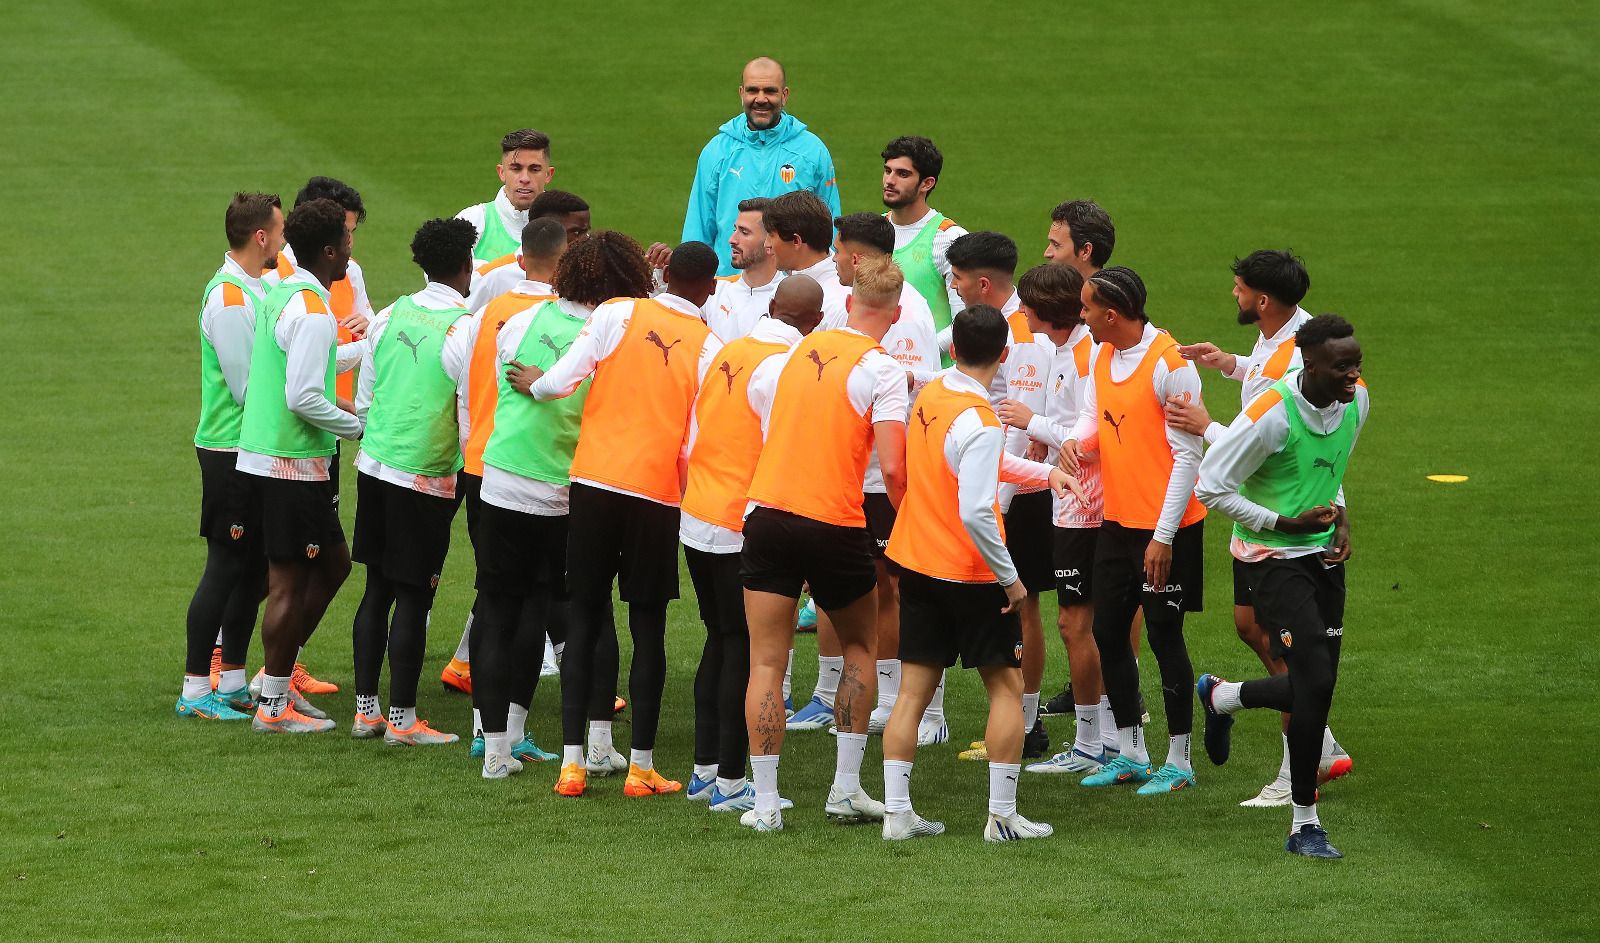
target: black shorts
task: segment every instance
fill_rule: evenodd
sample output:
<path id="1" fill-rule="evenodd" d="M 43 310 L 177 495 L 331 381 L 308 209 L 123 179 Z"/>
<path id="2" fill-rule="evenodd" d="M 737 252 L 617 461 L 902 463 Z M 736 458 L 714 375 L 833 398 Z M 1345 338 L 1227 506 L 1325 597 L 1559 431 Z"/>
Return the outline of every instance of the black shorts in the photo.
<path id="1" fill-rule="evenodd" d="M 865 492 L 863 496 L 863 510 L 866 520 L 866 526 L 874 545 L 874 558 L 884 559 L 887 546 L 895 524 L 897 513 L 886 493 Z"/>
<path id="2" fill-rule="evenodd" d="M 1153 530 L 1127 528 L 1109 520 L 1102 524 L 1096 543 L 1093 583 L 1097 609 L 1105 602 L 1113 606 L 1136 595 L 1147 617 L 1154 611 L 1165 612 L 1164 606 L 1174 608 L 1181 612 L 1200 612 L 1203 607 L 1204 573 L 1203 532 L 1204 518 L 1178 530 L 1172 542 L 1171 566 L 1167 584 L 1160 587 L 1151 586 L 1144 578 L 1144 555 L 1153 537 Z"/>
<path id="3" fill-rule="evenodd" d="M 1099 527 L 1081 528 L 1069 528 L 1055 527 L 1053 535 L 1053 563 L 1058 606 L 1089 604 L 1092 600 L 1093 566 Z"/>
<path id="4" fill-rule="evenodd" d="M 237 452 L 217 451 L 196 447 L 201 476 L 201 507 L 199 535 L 209 541 L 216 541 L 240 553 L 258 557 L 262 554 L 263 542 L 260 505 L 250 475 L 236 470 Z"/>
<path id="5" fill-rule="evenodd" d="M 1249 575 L 1257 622 L 1271 636 L 1271 655 L 1280 659 L 1292 651 L 1336 639 L 1342 640 L 1345 602 L 1345 569 L 1343 564 L 1325 564 L 1320 552 L 1289 559 L 1270 558 L 1258 563 L 1244 564 Z"/>
<path id="6" fill-rule="evenodd" d="M 1235 607 L 1250 607 L 1254 605 L 1251 591 L 1249 565 L 1235 558 L 1232 562 L 1233 586 L 1233 599 Z"/>
<path id="7" fill-rule="evenodd" d="M 449 550 L 452 523 L 458 503 L 455 499 L 429 495 L 357 472 L 357 506 L 352 553 L 353 561 L 379 568 L 385 578 L 407 585 L 436 588 Z"/>
<path id="8" fill-rule="evenodd" d="M 247 475 L 260 508 L 265 551 L 269 560 L 313 560 L 326 548 L 344 544 L 346 540 L 338 514 L 338 496 L 336 480 L 322 481 L 302 481 Z"/>
<path id="9" fill-rule="evenodd" d="M 746 517 L 741 562 L 741 577 L 744 588 L 798 599 L 806 583 L 818 606 L 828 613 L 853 604 L 874 589 L 877 581 L 871 538 L 867 529 L 838 526 L 772 508 L 757 507 Z"/>
<path id="10" fill-rule="evenodd" d="M 937 579 L 911 570 L 900 570 L 900 632 L 899 657 L 903 661 L 952 667 L 959 658 L 965 668 L 997 667 L 1020 667 L 1022 642 L 1019 612 L 1001 613 L 1007 602 L 1005 591 L 996 583 L 962 583 Z"/>
<path id="11" fill-rule="evenodd" d="M 481 497 L 482 477 L 458 470 L 456 487 L 458 500 L 465 506 L 469 540 L 476 549 L 481 515 Z"/>
<path id="12" fill-rule="evenodd" d="M 570 487 L 567 564 L 568 590 L 576 599 L 610 595 L 614 580 L 623 602 L 657 603 L 679 598 L 678 539 L 680 509 L 642 498 L 575 482 Z"/>
<path id="13" fill-rule="evenodd" d="M 477 568 L 476 589 L 486 592 L 522 596 L 530 594 L 536 586 L 547 585 L 555 599 L 566 599 L 565 584 L 569 515 L 541 516 L 503 508 L 485 502 L 480 505 L 476 553 Z"/>
<path id="14" fill-rule="evenodd" d="M 1006 546 L 1023 584 L 1030 593 L 1041 593 L 1052 585 L 1054 579 L 1053 550 L 1053 522 L 1052 493 L 1049 490 L 1015 495 L 1005 516 Z"/>

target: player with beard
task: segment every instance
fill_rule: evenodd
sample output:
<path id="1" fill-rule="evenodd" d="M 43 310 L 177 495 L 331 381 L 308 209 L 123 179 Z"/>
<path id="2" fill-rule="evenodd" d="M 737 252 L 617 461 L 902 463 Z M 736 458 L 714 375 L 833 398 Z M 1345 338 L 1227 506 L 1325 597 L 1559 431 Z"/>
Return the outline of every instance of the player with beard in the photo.
<path id="1" fill-rule="evenodd" d="M 943 331 L 965 303 L 950 283 L 950 268 L 947 258 L 950 243 L 967 233 L 964 229 L 929 206 L 929 197 L 942 173 L 943 156 L 930 139 L 918 136 L 903 136 L 890 141 L 882 152 L 883 165 L 882 197 L 890 221 L 894 228 L 894 258 L 905 274 L 906 280 L 926 301 L 931 310 L 936 330 Z M 943 355 L 943 366 L 951 366 L 949 355 Z"/>
<path id="2" fill-rule="evenodd" d="M 740 201 L 732 235 L 728 239 L 732 265 L 739 273 L 733 276 L 719 276 L 716 290 L 703 308 L 704 319 L 714 334 L 727 343 L 747 335 L 768 312 L 776 290 L 783 277 L 778 270 L 775 256 L 767 249 L 763 213 L 770 200 L 758 197 Z"/>

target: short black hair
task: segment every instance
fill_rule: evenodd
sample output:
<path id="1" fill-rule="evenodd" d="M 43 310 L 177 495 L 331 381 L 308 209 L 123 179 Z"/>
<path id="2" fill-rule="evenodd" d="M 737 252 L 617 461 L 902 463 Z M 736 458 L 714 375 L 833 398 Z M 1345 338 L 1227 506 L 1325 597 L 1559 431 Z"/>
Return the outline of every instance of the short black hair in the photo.
<path id="1" fill-rule="evenodd" d="M 1009 330 L 1007 320 L 995 306 L 984 304 L 967 306 L 954 316 L 951 327 L 952 354 L 958 362 L 966 366 L 985 367 L 999 360 L 1005 348 Z"/>
<path id="2" fill-rule="evenodd" d="M 901 136 L 890 141 L 883 150 L 881 156 L 884 161 L 901 157 L 909 158 L 919 178 L 933 177 L 937 180 L 941 175 L 943 159 L 940 151 L 929 138 L 919 136 Z"/>
<path id="3" fill-rule="evenodd" d="M 246 192 L 236 192 L 225 212 L 225 233 L 230 249 L 240 249 L 248 243 L 255 232 L 267 228 L 270 224 L 274 207 L 281 209 L 281 201 L 277 194 Z"/>
<path id="4" fill-rule="evenodd" d="M 739 212 L 764 212 L 772 201 L 769 197 L 752 197 L 740 201 L 737 208 Z"/>
<path id="5" fill-rule="evenodd" d="M 566 231 L 559 221 L 549 218 L 530 219 L 524 227 L 521 238 L 522 253 L 525 257 L 548 259 L 558 256 L 562 251 L 566 243 Z"/>
<path id="6" fill-rule="evenodd" d="M 1030 269 L 1021 276 L 1016 286 L 1021 302 L 1029 307 L 1044 323 L 1057 330 L 1074 326 L 1081 321 L 1083 276 L 1076 269 L 1066 265 L 1043 264 Z"/>
<path id="7" fill-rule="evenodd" d="M 346 208 L 336 201 L 326 198 L 315 198 L 297 204 L 286 217 L 284 236 L 298 263 L 307 264 L 319 255 L 325 247 L 342 245 L 346 232 Z"/>
<path id="8" fill-rule="evenodd" d="M 340 205 L 348 212 L 355 212 L 358 224 L 366 220 L 366 211 L 360 193 L 352 187 L 334 178 L 323 176 L 312 176 L 295 197 L 295 207 L 314 199 L 329 199 Z"/>
<path id="9" fill-rule="evenodd" d="M 887 218 L 880 214 L 862 212 L 836 218 L 833 223 L 840 240 L 851 242 L 877 249 L 886 254 L 892 254 L 894 250 L 895 235 L 893 226 Z"/>
<path id="10" fill-rule="evenodd" d="M 1052 212 L 1051 219 L 1053 223 L 1062 223 L 1068 226 L 1074 250 L 1079 252 L 1086 243 L 1092 245 L 1089 262 L 1096 267 L 1103 267 L 1111 257 L 1115 242 L 1115 228 L 1109 214 L 1092 200 L 1070 200 L 1057 205 Z"/>
<path id="11" fill-rule="evenodd" d="M 631 237 L 618 231 L 602 230 L 572 244 L 563 252 L 551 284 L 560 298 L 593 307 L 615 298 L 643 298 L 649 296 L 652 286 L 652 273 L 641 248 Z"/>
<path id="12" fill-rule="evenodd" d="M 817 251 L 826 252 L 830 249 L 833 236 L 832 215 L 826 203 L 810 191 L 791 191 L 774 198 L 763 212 L 764 226 L 786 242 L 798 236 L 804 244 Z"/>
<path id="13" fill-rule="evenodd" d="M 1352 337 L 1355 329 L 1347 320 L 1337 314 L 1325 313 L 1311 318 L 1298 329 L 1295 335 L 1296 346 L 1302 351 L 1320 346 L 1327 341 Z"/>
<path id="14" fill-rule="evenodd" d="M 1148 322 L 1145 306 L 1147 301 L 1147 290 L 1141 278 L 1131 269 L 1124 266 L 1111 266 L 1098 271 L 1089 277 L 1088 282 L 1100 302 L 1108 307 L 1113 308 L 1126 317 Z"/>
<path id="15" fill-rule="evenodd" d="M 476 228 L 467 220 L 456 218 L 434 218 L 424 222 L 416 232 L 410 246 L 413 260 L 423 271 L 431 282 L 456 275 L 471 265 L 473 247 L 477 237 Z"/>
<path id="16" fill-rule="evenodd" d="M 510 132 L 504 136 L 501 142 L 502 155 L 523 149 L 544 151 L 548 157 L 551 144 L 549 136 L 543 132 L 528 127 Z"/>
<path id="17" fill-rule="evenodd" d="M 1231 271 L 1250 288 L 1264 293 L 1286 306 L 1297 306 L 1309 291 L 1310 279 L 1302 260 L 1293 254 L 1293 249 L 1279 250 L 1256 250 L 1242 259 L 1235 259 Z"/>
<path id="18" fill-rule="evenodd" d="M 949 266 L 967 271 L 994 270 L 1014 275 L 1018 262 L 1018 251 L 1015 242 L 1009 237 L 1001 233 L 992 231 L 979 231 L 964 234 L 953 241 L 948 248 L 946 256 Z"/>
<path id="19" fill-rule="evenodd" d="M 530 206 L 528 212 L 530 219 L 559 216 L 590 210 L 589 204 L 577 195 L 564 190 L 548 189 L 538 195 Z"/>
<path id="20" fill-rule="evenodd" d="M 714 278 L 719 265 L 718 257 L 708 244 L 698 241 L 686 241 L 675 248 L 670 255 L 667 267 L 675 278 L 691 282 Z"/>

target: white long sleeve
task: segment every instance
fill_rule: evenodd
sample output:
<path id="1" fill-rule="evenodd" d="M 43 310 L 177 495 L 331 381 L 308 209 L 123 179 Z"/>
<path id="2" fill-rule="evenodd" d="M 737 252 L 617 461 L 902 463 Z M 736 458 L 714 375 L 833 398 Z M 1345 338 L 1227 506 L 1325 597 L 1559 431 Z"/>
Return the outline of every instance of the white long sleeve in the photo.
<path id="1" fill-rule="evenodd" d="M 1154 531 L 1154 540 L 1170 544 L 1176 533 L 1185 510 L 1194 492 L 1204 448 L 1203 438 L 1166 425 L 1165 432 L 1174 460 L 1160 516 Z M 1157 365 L 1153 379 L 1158 400 L 1164 404 L 1173 395 L 1181 398 L 1186 395 L 1193 401 L 1199 402 L 1201 394 L 1200 379 L 1192 364 L 1185 362 L 1176 370 L 1166 371 L 1164 362 Z"/>
<path id="2" fill-rule="evenodd" d="M 236 404 L 243 405 L 247 391 L 250 363 L 253 349 L 255 328 L 255 313 L 249 305 L 230 305 L 208 314 L 203 329 L 217 356 L 218 363 L 229 391 Z"/>
<path id="3" fill-rule="evenodd" d="M 530 391 L 535 399 L 546 400 L 561 398 L 571 395 L 585 379 L 592 375 L 599 361 L 610 355 L 619 345 L 633 311 L 633 299 L 623 301 L 609 302 L 595 308 L 588 323 L 579 333 L 568 350 L 531 386 Z"/>
<path id="4" fill-rule="evenodd" d="M 329 314 L 305 314 L 302 294 L 290 302 L 290 309 L 298 309 L 298 313 L 281 318 L 276 328 L 278 339 L 286 352 L 286 403 L 289 410 L 308 424 L 346 439 L 358 439 L 362 431 L 361 420 L 339 408 L 326 394 L 326 375 L 329 353 L 337 341 L 337 325 Z"/>

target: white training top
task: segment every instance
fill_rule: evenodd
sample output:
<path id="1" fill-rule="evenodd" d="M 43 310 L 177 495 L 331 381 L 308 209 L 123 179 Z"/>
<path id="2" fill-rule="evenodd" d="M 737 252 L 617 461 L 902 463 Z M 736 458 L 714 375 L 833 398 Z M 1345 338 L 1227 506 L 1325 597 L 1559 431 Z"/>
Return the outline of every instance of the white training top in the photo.
<path id="1" fill-rule="evenodd" d="M 1241 382 L 1241 409 L 1245 408 L 1289 370 L 1301 368 L 1303 361 L 1297 345 L 1292 352 L 1284 373 L 1277 376 L 1268 376 L 1263 372 L 1267 364 L 1285 342 L 1291 341 L 1300 327 L 1313 317 L 1302 308 L 1297 307 L 1295 312 L 1280 330 L 1270 337 L 1259 334 L 1249 357 L 1236 356 L 1234 372 L 1225 374 L 1229 379 Z M 1214 419 L 1206 430 L 1204 437 L 1207 444 L 1214 443 L 1227 427 Z"/>
<path id="2" fill-rule="evenodd" d="M 828 255 L 812 265 L 802 270 L 786 273 L 790 275 L 807 275 L 814 279 L 823 290 L 824 300 L 822 309 L 823 315 L 819 330 L 841 327 L 846 323 L 848 315 L 845 305 L 845 300 L 850 290 L 839 282 L 836 263 L 832 256 Z"/>
<path id="3" fill-rule="evenodd" d="M 902 419 L 908 421 L 912 401 L 923 386 L 941 373 L 942 365 L 939 355 L 936 330 L 931 309 L 924 298 L 909 283 L 902 287 L 898 320 L 891 325 L 880 344 L 909 377 L 907 407 Z M 886 493 L 878 455 L 875 447 L 870 456 L 863 487 L 865 492 Z"/>
<path id="4" fill-rule="evenodd" d="M 758 287 L 749 286 L 743 273 L 731 279 L 718 278 L 714 292 L 701 309 L 702 318 L 711 330 L 725 343 L 750 334 L 763 317 L 767 315 L 778 285 L 785 275 L 778 271 L 766 284 Z"/>
<path id="5" fill-rule="evenodd" d="M 1080 372 L 1073 351 L 1077 344 L 1089 337 L 1088 327 L 1080 323 L 1071 332 L 1066 343 L 1055 349 L 1051 363 L 1044 412 L 1036 410 L 1026 429 L 1030 438 L 1045 445 L 1054 457 L 1065 440 L 1071 437 L 1071 428 L 1076 422 L 1092 375 L 1093 353 L 1099 346 L 1091 344 L 1091 355 L 1084 371 Z M 1075 498 L 1055 499 L 1053 509 L 1055 526 L 1074 529 L 1097 527 L 1102 524 L 1104 495 L 1097 453 L 1083 455 L 1078 476 L 1088 499 L 1086 504 L 1079 503 Z"/>
<path id="6" fill-rule="evenodd" d="M 470 206 L 456 214 L 456 218 L 464 219 L 473 225 L 478 234 L 474 247 L 481 241 L 487 215 L 491 207 L 497 213 L 506 230 L 514 239 L 519 240 L 528 221 L 528 211 L 518 210 L 511 204 L 503 185 L 490 203 L 483 203 Z"/>

